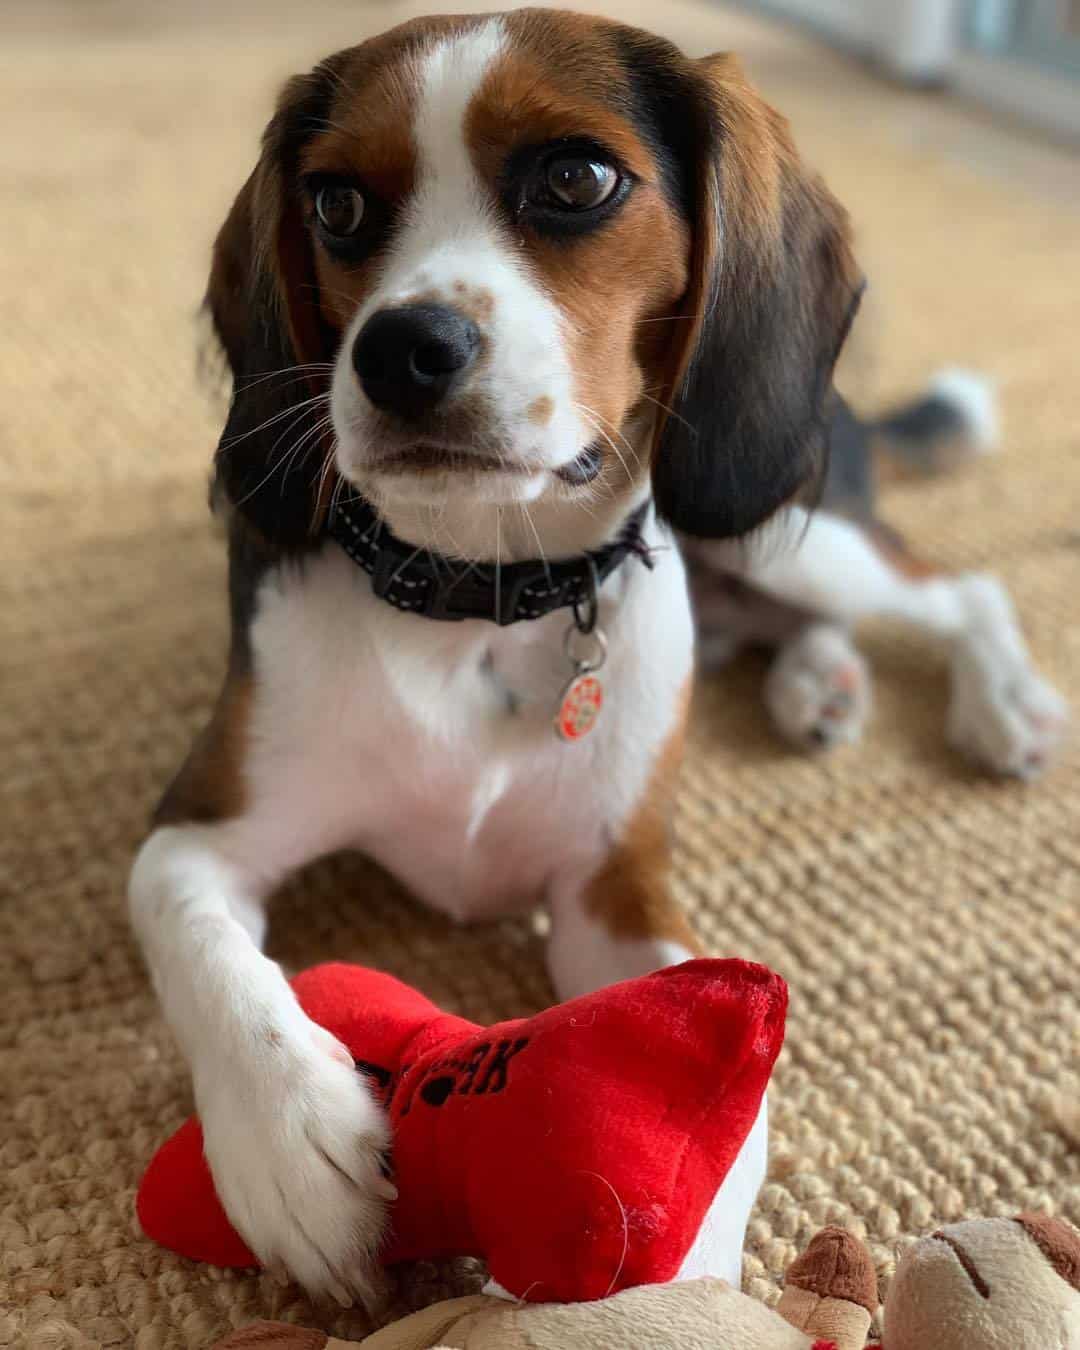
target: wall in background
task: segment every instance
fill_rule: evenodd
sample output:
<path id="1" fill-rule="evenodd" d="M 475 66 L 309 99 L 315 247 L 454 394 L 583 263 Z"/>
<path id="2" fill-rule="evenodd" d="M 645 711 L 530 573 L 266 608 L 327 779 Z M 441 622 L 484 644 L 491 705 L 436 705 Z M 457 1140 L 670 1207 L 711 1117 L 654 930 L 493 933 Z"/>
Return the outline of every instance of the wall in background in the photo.
<path id="1" fill-rule="evenodd" d="M 839 44 L 869 57 L 895 76 L 917 83 L 943 83 L 1060 137 L 1080 141 L 1080 0 L 744 0 L 749 6 L 800 22 Z"/>
<path id="2" fill-rule="evenodd" d="M 759 0 L 757 6 L 804 23 L 843 45 L 872 55 L 898 74 L 910 79 L 931 80 L 942 77 L 950 60 L 957 17 L 957 0 Z"/>

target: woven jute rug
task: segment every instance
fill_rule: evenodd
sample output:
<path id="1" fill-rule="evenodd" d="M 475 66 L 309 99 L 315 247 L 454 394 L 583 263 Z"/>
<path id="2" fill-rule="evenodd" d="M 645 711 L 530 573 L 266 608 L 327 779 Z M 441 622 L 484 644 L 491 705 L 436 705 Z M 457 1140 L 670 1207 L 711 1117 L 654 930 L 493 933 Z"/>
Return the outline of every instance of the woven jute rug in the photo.
<path id="1" fill-rule="evenodd" d="M 195 1266 L 151 1246 L 133 1220 L 133 1189 L 153 1149 L 192 1107 L 184 1067 L 160 1020 L 125 919 L 124 876 L 154 800 L 207 711 L 224 658 L 223 554 L 205 513 L 205 483 L 216 418 L 194 377 L 195 315 L 211 235 L 249 166 L 277 82 L 310 60 L 415 12 L 404 4 L 332 1 L 154 4 L 123 0 L 7 0 L 0 86 L 0 587 L 3 631 L 0 646 L 0 1345 L 198 1347 L 257 1316 L 283 1316 L 359 1336 L 364 1317 L 321 1311 L 263 1277 Z M 746 1288 L 768 1298 L 786 1264 L 821 1224 L 840 1221 L 866 1237 L 886 1278 L 901 1245 L 945 1220 L 1042 1206 L 1080 1221 L 1080 1154 L 1054 1122 L 1055 1103 L 1079 1101 L 1080 757 L 1074 752 L 1033 787 L 979 779 L 943 746 L 946 682 L 938 660 L 918 639 L 881 628 L 865 635 L 876 676 L 877 714 L 864 744 L 815 763 L 781 749 L 761 710 L 762 663 L 748 658 L 701 690 L 676 819 L 678 891 L 711 949 L 767 961 L 792 982 L 791 1033 L 773 1085 L 773 1167 L 749 1230 Z M 962 360 L 999 379 L 1006 421 L 1005 453 L 947 481 L 892 491 L 887 512 L 923 551 L 953 566 L 994 568 L 1014 591 L 1040 663 L 1080 707 L 1080 440 L 1076 346 L 1080 272 L 1080 166 L 934 96 L 897 91 L 814 46 L 714 6 L 616 4 L 619 14 L 665 30 L 692 50 L 738 47 L 857 217 L 877 300 L 867 321 L 878 359 L 853 392 L 866 401 L 913 390 L 940 363 Z M 383 965 L 469 1017 L 488 1019 L 529 1011 L 549 1001 L 540 935 L 525 921 L 462 932 L 423 910 L 361 860 L 323 865 L 291 887 L 275 906 L 273 949 L 294 968 L 331 956 Z M 417 1268 L 401 1275 L 398 1311 L 475 1281 L 469 1269 Z"/>

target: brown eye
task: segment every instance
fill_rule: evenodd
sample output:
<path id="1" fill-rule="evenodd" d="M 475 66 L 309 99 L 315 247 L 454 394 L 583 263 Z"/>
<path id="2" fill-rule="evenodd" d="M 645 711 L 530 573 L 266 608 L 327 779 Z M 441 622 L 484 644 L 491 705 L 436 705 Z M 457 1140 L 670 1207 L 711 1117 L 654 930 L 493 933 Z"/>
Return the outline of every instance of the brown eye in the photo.
<path id="1" fill-rule="evenodd" d="M 319 188 L 315 197 L 315 208 L 319 221 L 328 234 L 337 238 L 346 238 L 355 234 L 363 221 L 365 207 L 363 195 L 354 187 L 344 184 L 328 184 Z"/>
<path id="2" fill-rule="evenodd" d="M 581 155 L 562 155 L 550 160 L 546 169 L 546 188 L 558 205 L 573 211 L 584 211 L 598 207 L 610 198 L 619 184 L 619 175 L 614 166 L 601 160 Z"/>

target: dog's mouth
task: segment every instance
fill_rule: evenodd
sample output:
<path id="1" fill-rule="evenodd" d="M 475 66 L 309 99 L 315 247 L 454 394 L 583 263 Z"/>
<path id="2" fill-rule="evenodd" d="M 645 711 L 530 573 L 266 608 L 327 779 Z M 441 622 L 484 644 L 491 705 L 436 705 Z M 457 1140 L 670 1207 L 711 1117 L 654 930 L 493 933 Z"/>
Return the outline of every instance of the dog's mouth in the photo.
<path id="1" fill-rule="evenodd" d="M 938 1230 L 931 1235 L 932 1239 L 942 1243 L 950 1248 L 959 1264 L 964 1271 L 978 1295 L 985 1300 L 990 1299 L 990 1289 L 967 1250 L 955 1239 L 942 1230 Z"/>
<path id="2" fill-rule="evenodd" d="M 419 440 L 380 457 L 371 464 L 371 469 L 382 474 L 418 474 L 442 472 L 459 473 L 493 473 L 524 474 L 531 472 L 526 465 L 503 457 L 478 453 L 446 442 Z"/>
<path id="3" fill-rule="evenodd" d="M 384 475 L 430 474 L 434 473 L 530 475 L 538 470 L 525 463 L 504 456 L 481 453 L 447 442 L 423 439 L 411 443 L 379 457 L 369 465 L 372 471 Z M 591 482 L 599 475 L 603 462 L 599 446 L 594 442 L 581 451 L 573 460 L 555 469 L 554 476 L 569 486 L 583 486 Z"/>

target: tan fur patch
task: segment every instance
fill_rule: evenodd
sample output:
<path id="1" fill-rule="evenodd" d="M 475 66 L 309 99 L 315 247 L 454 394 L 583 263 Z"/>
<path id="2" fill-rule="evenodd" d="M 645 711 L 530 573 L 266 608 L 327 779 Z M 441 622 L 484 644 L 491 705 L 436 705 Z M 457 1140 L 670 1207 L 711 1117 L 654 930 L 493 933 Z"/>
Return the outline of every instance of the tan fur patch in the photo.
<path id="1" fill-rule="evenodd" d="M 531 423 L 540 426 L 545 425 L 550 421 L 555 409 L 555 402 L 549 395 L 537 397 L 526 409 L 526 416 Z"/>
<path id="2" fill-rule="evenodd" d="M 236 817 L 244 810 L 246 791 L 243 769 L 251 704 L 254 690 L 251 675 L 230 669 L 208 725 L 197 738 L 184 764 L 166 792 L 153 817 L 154 826 L 195 822 L 208 823 Z"/>
<path id="3" fill-rule="evenodd" d="M 585 890 L 585 911 L 603 924 L 614 937 L 635 939 L 654 938 L 676 941 L 695 954 L 701 952 L 701 945 L 671 893 L 668 878 L 670 855 L 669 823 L 673 792 L 682 758 L 691 687 L 689 679 L 678 701 L 676 724 L 656 761 L 648 786 L 621 839 L 604 865 Z"/>
<path id="4" fill-rule="evenodd" d="M 408 303 L 422 305 L 450 305 L 473 320 L 480 328 L 481 360 L 486 352 L 488 340 L 484 325 L 490 322 L 495 310 L 495 297 L 491 291 L 483 287 L 473 287 L 462 281 L 455 281 L 451 287 L 449 295 L 440 289 L 431 289 L 410 295 Z"/>
<path id="5" fill-rule="evenodd" d="M 489 322 L 493 316 L 495 307 L 495 297 L 491 291 L 483 287 L 472 287 L 460 280 L 454 283 L 452 289 L 455 306 L 479 324 Z"/>
<path id="6" fill-rule="evenodd" d="M 876 553 L 899 575 L 910 581 L 924 581 L 940 574 L 941 569 L 911 553 L 902 537 L 882 522 L 875 520 L 857 522 L 860 528 Z"/>

